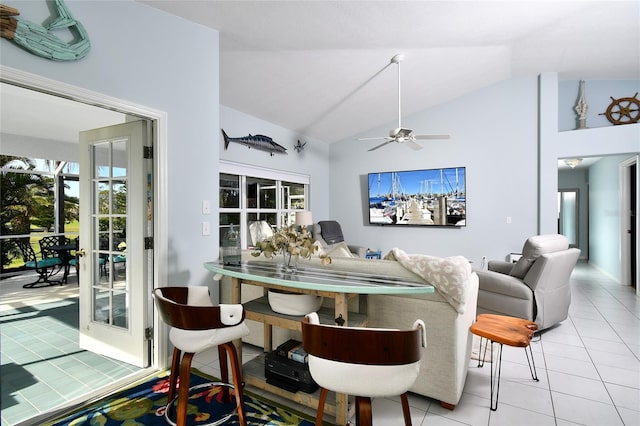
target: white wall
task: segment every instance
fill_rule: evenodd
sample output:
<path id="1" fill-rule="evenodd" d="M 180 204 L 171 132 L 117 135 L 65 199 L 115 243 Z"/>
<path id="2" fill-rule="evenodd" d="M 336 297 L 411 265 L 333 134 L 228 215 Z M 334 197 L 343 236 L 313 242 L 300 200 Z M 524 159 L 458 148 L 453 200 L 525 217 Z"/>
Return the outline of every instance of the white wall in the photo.
<path id="1" fill-rule="evenodd" d="M 424 148 L 417 152 L 403 146 L 391 144 L 372 152 L 367 152 L 377 141 L 346 140 L 331 146 L 331 216 L 342 224 L 346 241 L 385 251 L 397 246 L 410 253 L 423 253 L 441 256 L 463 255 L 474 262 L 474 267 L 480 268 L 482 256 L 492 259 L 504 259 L 508 253 L 520 251 L 525 239 L 537 232 L 537 82 L 535 78 L 508 80 L 423 112 L 403 119 L 403 125 L 413 129 L 417 133 L 451 132 L 451 140 L 419 141 Z M 448 167 L 465 166 L 467 175 L 467 226 L 463 228 L 376 226 L 368 224 L 367 173 L 374 172 Z M 384 136 L 395 124 L 391 122 L 358 137 Z M 511 224 L 507 224 L 507 217 L 511 217 Z"/>
<path id="2" fill-rule="evenodd" d="M 589 224 L 590 232 L 589 257 L 590 263 L 597 267 L 615 280 L 620 282 L 620 261 L 620 239 L 621 215 L 619 199 L 620 195 L 619 164 L 630 157 L 626 155 L 602 158 L 589 169 L 590 180 L 589 191 Z"/>
<path id="3" fill-rule="evenodd" d="M 212 236 L 202 237 L 200 223 L 206 218 L 201 213 L 202 199 L 217 200 L 217 179 L 219 119 L 219 81 L 218 32 L 132 1 L 119 1 L 66 1 L 67 5 L 76 19 L 83 23 L 91 38 L 91 52 L 82 60 L 71 62 L 54 62 L 29 53 L 7 40 L 1 39 L 2 54 L 0 60 L 3 65 L 158 110 L 166 112 L 168 117 L 167 169 L 161 171 L 167 179 L 168 229 L 169 255 L 167 260 L 168 282 L 159 284 L 211 284 L 210 274 L 202 266 L 203 262 L 217 258 L 217 227 L 212 227 Z M 35 22 L 42 22 L 49 18 L 49 3 L 41 2 L 10 1 L 2 2 L 19 10 L 23 18 Z"/>
<path id="4" fill-rule="evenodd" d="M 599 156 L 636 153 L 640 152 L 640 123 L 560 132 L 558 130 L 558 107 L 559 103 L 558 78 L 557 73 L 545 73 L 540 76 L 540 140 L 539 151 L 540 155 L 539 172 L 540 189 L 539 204 L 540 233 L 552 233 L 557 229 L 557 191 L 558 183 L 557 160 L 561 158 Z"/>
<path id="5" fill-rule="evenodd" d="M 519 252 L 525 239 L 532 234 L 557 232 L 558 158 L 634 153 L 640 151 L 640 124 L 559 132 L 559 115 L 569 122 L 576 95 L 567 89 L 560 100 L 557 73 L 545 73 L 537 79 L 514 79 L 501 82 L 458 99 L 404 119 L 403 124 L 419 133 L 432 132 L 449 132 L 453 137 L 447 141 L 421 141 L 424 149 L 416 152 L 402 146 L 390 145 L 373 152 L 366 152 L 375 142 L 347 140 L 331 146 L 331 217 L 341 222 L 347 241 L 385 251 L 398 246 L 408 252 L 423 253 L 445 256 L 461 254 L 472 260 L 476 268 L 480 268 L 482 256 L 492 259 L 501 259 L 511 252 Z M 456 229 L 411 227 L 407 228 L 370 226 L 367 219 L 366 175 L 370 172 L 447 167 L 467 166 L 467 228 Z M 395 124 L 391 122 L 358 137 L 385 135 Z M 626 83 L 625 88 L 633 87 L 636 82 Z M 512 224 L 505 223 L 507 216 L 511 218 Z"/>
<path id="6" fill-rule="evenodd" d="M 329 210 L 327 201 L 329 197 L 329 145 L 319 140 L 310 138 L 290 130 L 227 107 L 220 106 L 220 125 L 230 137 L 239 137 L 258 134 L 269 136 L 277 143 L 287 149 L 287 155 L 275 154 L 271 156 L 266 152 L 248 148 L 236 143 L 230 143 L 226 151 L 220 130 L 219 153 L 220 159 L 277 170 L 283 170 L 310 176 L 311 190 L 309 201 L 310 208 L 316 221 L 328 216 Z M 298 140 L 306 144 L 303 150 L 299 153 L 293 148 Z"/>
<path id="7" fill-rule="evenodd" d="M 605 127 L 610 127 L 614 125 L 603 115 L 612 101 L 611 97 L 616 99 L 623 98 L 629 98 L 640 92 L 640 80 L 585 80 L 585 97 L 588 107 L 586 118 L 586 124 L 588 128 Z M 579 97 L 579 80 L 562 80 L 558 82 L 558 89 L 559 93 L 558 98 L 559 106 L 558 131 L 574 130 L 577 126 L 577 115 L 574 108 Z"/>

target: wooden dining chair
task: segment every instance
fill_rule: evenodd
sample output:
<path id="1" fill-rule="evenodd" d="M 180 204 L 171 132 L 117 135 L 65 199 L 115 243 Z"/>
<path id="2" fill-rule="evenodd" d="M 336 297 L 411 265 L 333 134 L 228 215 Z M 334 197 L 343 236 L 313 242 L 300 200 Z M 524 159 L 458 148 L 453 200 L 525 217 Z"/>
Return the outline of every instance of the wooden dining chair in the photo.
<path id="1" fill-rule="evenodd" d="M 416 320 L 411 330 L 348 327 L 342 327 L 330 325 L 320 325 L 317 313 L 311 313 L 302 320 L 302 330 L 303 348 L 308 354 L 308 362 L 311 375 L 321 388 L 320 398 L 316 418 L 316 426 L 322 426 L 323 412 L 328 390 L 343 394 L 354 395 L 356 404 L 356 426 L 372 426 L 371 401 L 373 397 L 401 395 L 405 426 L 411 426 L 411 420 L 407 392 L 417 378 L 420 368 L 423 349 L 426 345 L 425 325 L 422 320 Z"/>
<path id="2" fill-rule="evenodd" d="M 224 402 L 230 402 L 229 388 L 234 388 L 238 419 L 241 426 L 246 426 L 246 419 L 240 361 L 233 340 L 239 339 L 249 334 L 249 330 L 244 321 L 245 315 L 243 306 L 239 304 L 214 306 L 210 299 L 207 287 L 164 287 L 154 289 L 153 294 L 158 312 L 162 321 L 171 326 L 169 337 L 174 347 L 170 378 L 170 384 L 165 412 L 167 422 L 181 426 L 186 426 L 191 363 L 195 353 L 217 346 L 219 355 L 221 374 L 221 382 L 209 382 L 209 386 L 222 386 L 222 397 Z M 174 402 L 177 398 L 177 412 L 175 422 L 171 419 Z M 212 424 L 220 424 L 230 419 L 234 412 L 222 418 Z M 229 380 L 227 357 L 231 365 L 233 385 Z M 176 399 L 175 395 L 179 376 L 180 382 Z M 198 389 L 206 385 L 198 385 Z"/>

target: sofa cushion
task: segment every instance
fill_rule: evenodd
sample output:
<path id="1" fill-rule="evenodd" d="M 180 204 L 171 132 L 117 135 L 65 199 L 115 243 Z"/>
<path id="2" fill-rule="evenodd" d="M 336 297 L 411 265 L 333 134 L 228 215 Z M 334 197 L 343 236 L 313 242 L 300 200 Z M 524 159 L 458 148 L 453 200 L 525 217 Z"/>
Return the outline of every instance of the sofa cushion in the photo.
<path id="1" fill-rule="evenodd" d="M 569 245 L 568 240 L 565 236 L 558 234 L 551 234 L 549 235 L 540 235 L 531 237 L 525 242 L 522 253 L 522 257 L 518 261 L 511 270 L 509 275 L 519 278 L 524 278 L 534 262 L 542 254 L 554 252 L 568 249 Z"/>
<path id="2" fill-rule="evenodd" d="M 327 256 L 334 258 L 335 257 L 358 257 L 353 254 L 348 246 L 345 242 L 341 242 L 333 245 L 325 249 L 324 252 Z"/>

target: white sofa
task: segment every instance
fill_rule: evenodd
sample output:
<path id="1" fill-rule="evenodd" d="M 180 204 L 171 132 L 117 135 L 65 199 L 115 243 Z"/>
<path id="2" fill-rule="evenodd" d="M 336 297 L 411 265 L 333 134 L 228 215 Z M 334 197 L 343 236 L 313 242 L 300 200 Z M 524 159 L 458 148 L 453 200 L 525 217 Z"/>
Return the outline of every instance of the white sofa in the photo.
<path id="1" fill-rule="evenodd" d="M 417 319 L 421 319 L 425 322 L 427 333 L 427 347 L 424 352 L 421 369 L 417 380 L 410 390 L 415 393 L 438 400 L 446 408 L 453 409 L 460 399 L 465 383 L 470 358 L 472 338 L 469 328 L 475 320 L 478 289 L 478 276 L 471 272 L 466 287 L 464 312 L 460 314 L 440 293 L 412 295 L 369 295 L 367 299 L 367 310 L 370 327 L 407 328 Z M 370 260 L 359 258 L 333 258 L 332 264 L 326 268 L 350 271 L 355 271 L 405 278 L 412 281 L 421 280 L 418 276 L 403 267 L 399 262 L 390 260 Z"/>
<path id="2" fill-rule="evenodd" d="M 399 328 L 409 328 L 417 318 L 425 321 L 427 333 L 427 344 L 418 378 L 410 391 L 439 401 L 443 407 L 453 409 L 460 399 L 465 383 L 470 358 L 472 337 L 469 328 L 475 320 L 478 289 L 478 276 L 471 271 L 465 284 L 465 302 L 463 308 L 464 312 L 460 313 L 437 291 L 431 294 L 391 295 L 368 295 L 366 303 L 370 327 Z M 322 266 L 317 258 L 306 261 L 298 260 L 298 266 L 310 265 L 319 268 L 360 272 L 404 278 L 411 281 L 421 281 L 420 277 L 407 269 L 395 260 L 370 260 L 362 258 L 350 258 L 334 257 L 330 265 Z M 251 334 L 243 340 L 262 347 L 262 324 L 250 324 Z M 252 286 L 243 285 L 243 301 L 262 296 L 262 289 Z M 274 345 L 291 337 L 298 338 L 286 331 L 279 336 L 274 330 Z M 360 308 L 355 299 L 350 305 L 350 310 L 356 311 Z M 262 256 L 255 258 L 248 256 L 244 260 L 269 261 Z M 223 284 L 221 291 L 222 301 L 228 297 Z M 332 300 L 325 300 L 325 306 L 332 306 Z M 279 261 L 275 257 L 272 261 Z"/>

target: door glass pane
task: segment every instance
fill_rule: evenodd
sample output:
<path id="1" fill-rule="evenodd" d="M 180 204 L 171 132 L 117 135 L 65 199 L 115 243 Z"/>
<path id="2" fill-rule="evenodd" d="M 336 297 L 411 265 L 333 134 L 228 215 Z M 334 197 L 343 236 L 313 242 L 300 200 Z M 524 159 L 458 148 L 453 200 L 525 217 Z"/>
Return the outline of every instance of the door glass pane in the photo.
<path id="1" fill-rule="evenodd" d="M 98 322 L 109 324 L 110 323 L 109 300 L 109 291 L 95 288 L 93 293 L 94 303 L 94 310 L 93 321 Z"/>
<path id="2" fill-rule="evenodd" d="M 109 202 L 110 198 L 109 193 L 110 193 L 109 188 L 109 183 L 106 181 L 97 181 L 96 184 L 97 208 L 97 212 L 95 213 L 101 214 L 105 214 L 105 215 L 109 213 Z"/>
<path id="3" fill-rule="evenodd" d="M 94 172 L 96 178 L 110 177 L 110 143 L 99 143 L 93 146 L 93 152 Z"/>
<path id="4" fill-rule="evenodd" d="M 127 143 L 126 139 L 112 142 L 112 156 L 113 160 L 111 177 L 127 177 L 127 171 L 126 167 L 127 161 L 127 151 L 126 149 Z"/>
<path id="5" fill-rule="evenodd" d="M 113 214 L 126 214 L 127 208 L 127 194 L 126 181 L 114 181 L 112 187 L 112 198 Z"/>
<path id="6" fill-rule="evenodd" d="M 128 327 L 128 312 L 127 308 L 128 304 L 127 302 L 128 294 L 125 292 L 115 292 L 113 296 L 113 321 L 114 325 L 119 327 L 126 328 Z"/>
<path id="7" fill-rule="evenodd" d="M 127 223 L 126 216 L 128 211 L 127 186 L 127 140 L 119 139 L 107 142 L 102 142 L 94 146 L 92 153 L 94 176 L 95 203 L 93 215 L 95 235 L 97 239 L 92 256 L 94 275 L 92 286 L 94 320 L 117 327 L 127 328 L 129 324 L 127 270 L 126 253 Z"/>

